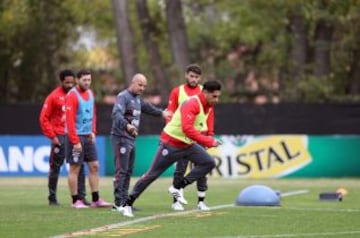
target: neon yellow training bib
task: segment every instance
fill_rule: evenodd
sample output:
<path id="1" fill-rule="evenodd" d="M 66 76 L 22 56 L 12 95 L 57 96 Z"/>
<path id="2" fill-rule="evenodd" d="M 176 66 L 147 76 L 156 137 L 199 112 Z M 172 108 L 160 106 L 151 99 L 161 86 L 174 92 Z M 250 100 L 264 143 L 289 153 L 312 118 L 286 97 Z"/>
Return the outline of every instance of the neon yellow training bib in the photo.
<path id="1" fill-rule="evenodd" d="M 180 110 L 181 104 L 177 109 L 172 117 L 171 121 L 165 126 L 164 131 L 169 135 L 174 138 L 175 138 L 187 144 L 189 144 L 193 143 L 193 140 L 192 140 L 186 136 L 182 129 L 181 124 L 181 115 L 182 117 Z M 207 119 L 210 112 L 210 111 L 206 114 L 205 115 L 204 110 L 200 100 L 198 96 L 193 96 L 188 99 L 189 100 L 192 98 L 196 98 L 197 102 L 199 103 L 200 111 L 196 116 L 194 124 L 194 128 L 198 131 L 206 131 L 208 130 L 207 123 Z"/>

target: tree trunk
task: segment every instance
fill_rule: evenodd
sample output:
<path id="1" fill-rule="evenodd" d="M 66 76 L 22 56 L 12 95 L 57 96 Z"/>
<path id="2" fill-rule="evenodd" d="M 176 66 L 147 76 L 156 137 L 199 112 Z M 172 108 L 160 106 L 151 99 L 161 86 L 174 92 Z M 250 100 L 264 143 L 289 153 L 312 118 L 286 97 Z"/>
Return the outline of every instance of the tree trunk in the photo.
<path id="1" fill-rule="evenodd" d="M 319 77 L 325 77 L 329 75 L 330 73 L 330 58 L 332 38 L 333 33 L 334 29 L 333 25 L 328 21 L 324 19 L 320 19 L 317 23 L 315 32 L 315 36 L 314 61 L 315 65 L 314 72 L 314 76 Z"/>
<path id="2" fill-rule="evenodd" d="M 183 16 L 182 5 L 181 0 L 166 0 L 166 10 L 167 24 L 173 61 L 176 65 L 180 71 L 184 71 L 186 67 L 190 62 L 189 55 L 188 43 L 187 39 L 186 28 Z"/>
<path id="3" fill-rule="evenodd" d="M 156 85 L 157 89 L 160 93 L 161 98 L 161 102 L 168 102 L 169 83 L 166 78 L 166 76 L 162 65 L 161 58 L 158 45 L 155 39 L 158 31 L 154 22 L 149 13 L 147 4 L 147 0 L 137 0 L 137 10 L 140 22 L 144 43 L 149 54 L 152 73 L 155 78 Z"/>
<path id="4" fill-rule="evenodd" d="M 349 55 L 351 55 L 350 65 L 349 80 L 349 84 L 347 87 L 347 92 L 350 94 L 357 95 L 355 94 L 360 94 L 360 48 L 359 44 L 360 40 L 360 30 L 357 26 L 353 29 L 352 40 L 349 49 Z M 360 16 L 358 13 L 351 21 L 352 25 L 357 25 L 360 21 Z"/>
<path id="5" fill-rule="evenodd" d="M 305 69 L 306 65 L 308 48 L 308 28 L 302 15 L 295 12 L 289 15 L 290 29 L 292 37 L 290 61 L 291 62 L 290 67 L 291 76 L 297 84 L 305 74 Z"/>
<path id="6" fill-rule="evenodd" d="M 134 75 L 138 72 L 136 53 L 133 38 L 133 32 L 130 23 L 128 13 L 128 0 L 113 0 L 113 5 L 117 36 L 117 42 L 119 53 L 121 60 L 121 66 L 123 74 L 127 83 L 129 83 Z"/>
<path id="7" fill-rule="evenodd" d="M 350 86 L 349 93 L 352 94 L 359 94 L 360 92 L 360 50 L 358 49 L 353 52 L 353 56 L 354 55 L 351 65 L 350 76 Z"/>
<path id="8" fill-rule="evenodd" d="M 7 103 L 8 97 L 7 98 L 8 92 L 9 79 L 10 61 L 10 54 L 7 54 L 6 51 L 2 50 L 0 52 L 0 63 L 1 61 L 0 68 L 0 103 Z M 0 32 L 0 44 L 3 48 L 4 49 L 9 49 L 9 48 L 3 39 L 3 38 Z"/>

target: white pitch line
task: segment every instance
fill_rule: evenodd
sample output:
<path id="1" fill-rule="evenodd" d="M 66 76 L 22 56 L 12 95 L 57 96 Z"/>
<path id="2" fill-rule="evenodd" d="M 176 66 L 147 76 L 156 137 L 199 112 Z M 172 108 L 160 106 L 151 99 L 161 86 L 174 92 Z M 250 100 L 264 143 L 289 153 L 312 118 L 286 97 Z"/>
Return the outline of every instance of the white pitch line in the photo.
<path id="1" fill-rule="evenodd" d="M 316 211 L 333 212 L 353 213 L 359 213 L 360 211 L 360 209 L 356 209 L 342 208 L 325 208 L 307 207 L 285 207 L 282 209 L 297 210 L 301 211 L 305 210 Z"/>
<path id="2" fill-rule="evenodd" d="M 280 195 L 281 197 L 285 197 L 295 195 L 304 194 L 309 192 L 309 190 L 296 190 L 298 191 L 293 191 L 285 193 L 281 193 Z"/>
<path id="3" fill-rule="evenodd" d="M 185 215 L 190 214 L 195 212 L 199 212 L 199 210 L 197 209 L 192 209 L 194 210 L 190 210 L 181 212 L 175 212 L 158 214 L 146 217 L 140 218 L 135 219 L 118 223 L 102 226 L 100 227 L 87 229 L 63 234 L 50 237 L 51 238 L 63 238 L 74 237 L 83 235 L 88 234 L 93 234 L 99 232 L 107 231 L 108 230 L 126 226 L 140 223 L 152 220 L 166 217 L 177 216 Z M 293 191 L 286 193 L 281 194 L 282 197 L 290 196 L 295 195 L 306 193 L 309 191 L 307 190 L 296 190 L 298 191 Z M 223 204 L 225 205 L 212 206 L 210 211 L 225 208 L 233 207 L 236 205 L 234 204 Z"/>

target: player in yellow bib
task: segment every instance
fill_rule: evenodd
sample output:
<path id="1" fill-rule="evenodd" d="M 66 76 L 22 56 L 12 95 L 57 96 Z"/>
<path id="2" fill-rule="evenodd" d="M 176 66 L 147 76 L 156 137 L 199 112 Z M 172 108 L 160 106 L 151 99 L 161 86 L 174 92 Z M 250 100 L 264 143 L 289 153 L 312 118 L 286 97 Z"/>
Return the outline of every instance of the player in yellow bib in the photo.
<path id="1" fill-rule="evenodd" d="M 201 67 L 195 64 L 190 64 L 186 69 L 185 73 L 185 77 L 186 83 L 174 88 L 170 93 L 168 105 L 167 110 L 174 113 L 179 106 L 186 100 L 190 97 L 199 94 L 203 88 L 200 84 L 202 72 Z M 202 177 L 197 181 L 198 199 L 198 209 L 201 210 L 209 210 L 209 209 L 204 200 L 205 200 L 206 190 L 208 189 L 206 177 Z M 184 159 L 177 161 L 175 170 L 173 178 L 173 184 L 175 184 L 179 181 L 183 179 L 187 169 L 189 161 Z M 212 136 L 214 133 L 213 120 L 213 116 L 209 117 L 207 116 L 203 123 L 200 131 L 206 135 Z M 178 211 L 183 211 L 184 209 L 183 205 L 179 201 L 178 203 L 174 196 L 173 201 L 171 206 L 173 210 Z M 182 194 L 185 192 L 181 189 Z M 167 120 L 170 121 L 171 117 Z"/>
<path id="2" fill-rule="evenodd" d="M 189 160 L 195 165 L 187 175 L 182 179 L 173 184 L 168 190 L 171 195 L 179 202 L 183 204 L 188 204 L 180 191 L 194 182 L 207 175 L 215 166 L 214 158 L 207 152 L 205 148 L 216 147 L 222 143 L 212 136 L 202 134 L 202 131 L 207 117 L 213 115 L 214 105 L 218 102 L 221 92 L 221 84 L 217 81 L 209 81 L 205 83 L 201 92 L 185 101 L 176 111 L 170 122 L 168 122 L 160 136 L 160 144 L 153 161 L 149 169 L 136 183 L 125 205 L 125 210 L 130 211 L 122 214 L 125 216 L 133 217 L 132 211 L 131 207 L 135 201 L 150 184 L 154 181 L 167 169 L 176 162 L 184 159 Z"/>

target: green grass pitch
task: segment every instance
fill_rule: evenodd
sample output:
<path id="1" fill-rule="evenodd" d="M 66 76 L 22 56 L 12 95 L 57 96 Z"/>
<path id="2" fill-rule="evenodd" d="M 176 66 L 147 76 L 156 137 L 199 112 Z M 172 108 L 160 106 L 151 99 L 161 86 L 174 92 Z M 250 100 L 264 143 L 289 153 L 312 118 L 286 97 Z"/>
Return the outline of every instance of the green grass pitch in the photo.
<path id="1" fill-rule="evenodd" d="M 134 204 L 140 211 L 134 212 L 135 218 L 127 218 L 109 209 L 73 209 L 70 205 L 70 198 L 66 177 L 60 177 L 58 196 L 61 207 L 49 207 L 47 201 L 47 178 L 8 178 L 0 177 L 0 237 L 4 238 L 11 237 L 128 237 L 204 237 L 223 238 L 227 237 L 252 238 L 305 237 L 334 237 L 351 238 L 360 237 L 360 179 L 265 179 L 261 180 L 212 178 L 208 179 L 209 187 L 206 201 L 213 209 L 208 212 L 202 212 L 196 211 L 196 185 L 191 185 L 185 191 L 185 196 L 189 202 L 185 212 L 174 212 L 169 208 L 172 200 L 167 191 L 171 182 L 171 178 L 161 178 L 153 183 Z M 280 207 L 253 207 L 233 206 L 238 195 L 243 188 L 256 184 L 260 184 L 268 186 L 283 193 L 308 189 L 308 193 L 282 197 Z M 341 187 L 345 188 L 348 192 L 342 202 L 327 202 L 319 201 L 319 192 L 334 192 Z M 100 195 L 107 201 L 113 201 L 112 188 L 112 177 L 101 178 L 100 187 Z M 137 179 L 133 177 L 131 187 Z M 87 199 L 91 199 L 89 189 Z"/>

